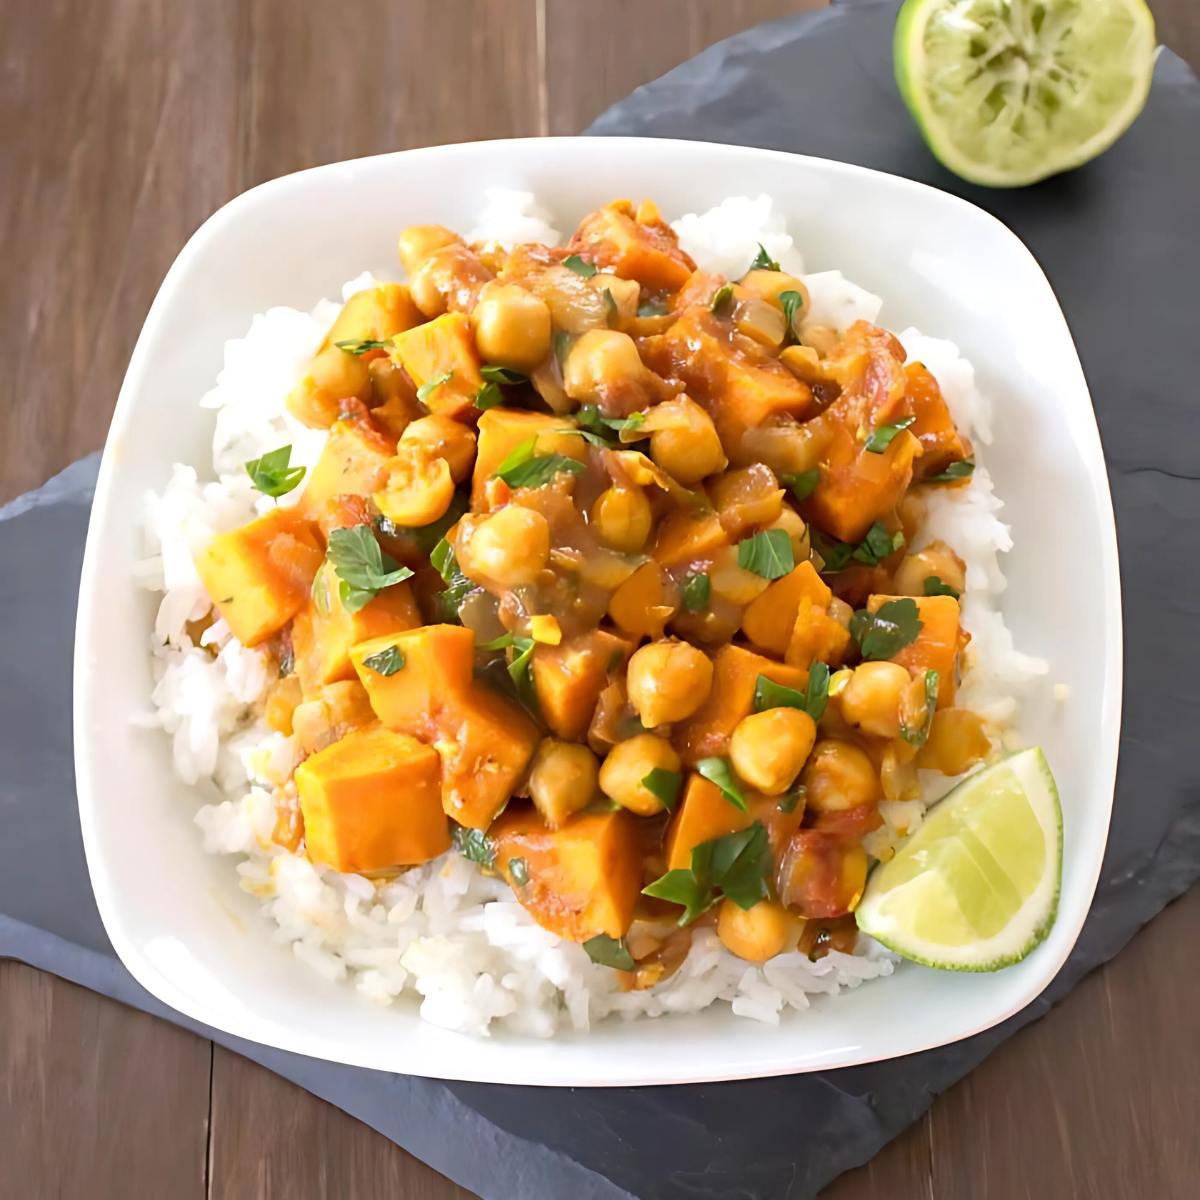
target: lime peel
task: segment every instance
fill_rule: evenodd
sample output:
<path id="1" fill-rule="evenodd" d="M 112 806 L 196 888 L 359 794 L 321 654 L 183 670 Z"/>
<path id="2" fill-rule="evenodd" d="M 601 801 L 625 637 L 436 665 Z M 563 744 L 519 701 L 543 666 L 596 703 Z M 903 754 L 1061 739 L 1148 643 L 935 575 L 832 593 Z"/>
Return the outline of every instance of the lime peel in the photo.
<path id="1" fill-rule="evenodd" d="M 1002 759 L 967 778 L 930 810 L 925 821 L 890 861 L 874 870 L 855 914 L 860 930 L 904 957 L 927 966 L 956 971 L 993 971 L 1020 961 L 1044 940 L 1055 920 L 1061 883 L 1062 817 L 1056 785 L 1041 749 L 1033 747 Z"/>
<path id="2" fill-rule="evenodd" d="M 931 150 L 947 169 L 969 181 L 992 187 L 1022 186 L 1081 165 L 1109 148 L 1143 110 L 1150 87 L 1156 47 L 1154 20 L 1144 0 L 905 0 L 897 19 L 893 47 L 896 77 L 900 92 Z"/>

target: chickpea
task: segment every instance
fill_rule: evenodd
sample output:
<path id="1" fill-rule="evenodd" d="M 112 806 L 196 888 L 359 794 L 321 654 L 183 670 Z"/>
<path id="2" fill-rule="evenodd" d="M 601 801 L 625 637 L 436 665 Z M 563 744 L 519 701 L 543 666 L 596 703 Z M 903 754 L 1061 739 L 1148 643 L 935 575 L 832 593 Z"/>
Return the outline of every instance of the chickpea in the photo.
<path id="1" fill-rule="evenodd" d="M 779 297 L 785 292 L 794 291 L 800 294 L 801 302 L 796 309 L 796 315 L 802 319 L 808 309 L 810 301 L 808 289 L 801 279 L 782 271 L 758 268 L 750 271 L 741 279 L 740 286 L 752 294 L 770 302 L 782 311 L 782 302 Z"/>
<path id="2" fill-rule="evenodd" d="M 701 406 L 685 395 L 662 403 L 653 408 L 654 423 L 664 425 L 651 434 L 651 455 L 655 462 L 683 485 L 690 486 L 726 467 L 728 460 L 712 419 Z"/>
<path id="3" fill-rule="evenodd" d="M 649 535 L 653 519 L 650 503 L 641 489 L 612 486 L 604 491 L 593 504 L 590 517 L 605 545 L 621 552 L 634 553 L 642 549 Z"/>
<path id="4" fill-rule="evenodd" d="M 432 454 L 446 460 L 454 483 L 460 483 L 470 475 L 475 459 L 476 437 L 473 431 L 465 425 L 443 414 L 432 414 L 413 421 L 403 430 L 399 445 L 414 442 L 426 446 Z"/>
<path id="5" fill-rule="evenodd" d="M 687 642 L 666 640 L 651 643 L 638 649 L 629 660 L 626 679 L 629 702 L 638 713 L 643 724 L 649 728 L 685 719 L 697 711 L 707 699 L 712 687 L 713 667 L 711 660 L 699 650 Z"/>
<path id="6" fill-rule="evenodd" d="M 809 530 L 803 518 L 793 509 L 785 504 L 779 516 L 768 528 L 782 530 L 787 533 L 792 544 L 794 560 L 798 564 L 809 559 L 811 551 L 811 544 Z"/>
<path id="7" fill-rule="evenodd" d="M 747 784 L 766 795 L 773 796 L 782 794 L 792 786 L 812 750 L 816 736 L 816 725 L 808 714 L 798 709 L 787 707 L 777 707 L 747 716 L 738 723 L 731 736 L 729 748 L 731 762 L 736 772 Z"/>
<path id="8" fill-rule="evenodd" d="M 877 798 L 879 787 L 878 777 L 872 760 L 863 750 L 851 743 L 837 739 L 824 739 L 816 744 L 802 775 L 802 782 L 806 788 L 806 809 L 818 814 L 840 812 L 870 804 Z"/>
<path id="9" fill-rule="evenodd" d="M 568 397 L 578 402 L 603 404 L 613 393 L 640 387 L 647 373 L 632 338 L 620 331 L 605 329 L 593 329 L 583 334 L 572 347 L 567 357 L 564 370 L 564 387 Z"/>
<path id="10" fill-rule="evenodd" d="M 287 401 L 288 409 L 294 417 L 306 425 L 315 428 L 327 428 L 337 420 L 342 402 L 350 397 L 366 401 L 371 395 L 371 383 L 367 364 L 356 356 L 334 346 L 329 346 L 318 353 L 309 363 L 305 374 L 289 395 Z"/>
<path id="11" fill-rule="evenodd" d="M 448 310 L 447 295 L 448 290 L 444 285 L 445 270 L 439 254 L 435 253 L 423 261 L 410 276 L 410 291 L 414 302 L 426 318 L 433 318 L 444 314 Z"/>
<path id="12" fill-rule="evenodd" d="M 792 947 L 798 938 L 802 923 L 776 901 L 762 900 L 749 909 L 743 909 L 727 897 L 720 905 L 717 924 L 717 933 L 720 941 L 732 953 L 748 961 L 758 963 L 764 962 Z"/>
<path id="13" fill-rule="evenodd" d="M 461 237 L 442 225 L 417 225 L 408 227 L 400 233 L 398 241 L 398 254 L 405 271 L 412 275 L 424 261 L 440 249 L 448 245 L 461 244 Z"/>
<path id="14" fill-rule="evenodd" d="M 491 273 L 471 250 L 459 241 L 444 246 L 434 252 L 412 272 L 409 288 L 412 301 L 425 317 L 434 318 L 450 310 L 469 312 L 481 288 L 492 279 Z"/>
<path id="15" fill-rule="evenodd" d="M 893 588 L 895 595 L 924 596 L 924 586 L 927 579 L 935 576 L 945 584 L 961 592 L 965 590 L 965 564 L 944 542 L 936 540 L 917 552 L 906 555 L 894 573 Z"/>
<path id="16" fill-rule="evenodd" d="M 383 486 L 372 498 L 382 514 L 398 525 L 409 527 L 428 525 L 445 514 L 454 496 L 454 484 L 449 465 L 444 458 L 435 456 L 426 445 L 415 441 L 406 443 L 402 441 L 397 447 L 397 453 L 384 465 Z"/>
<path id="17" fill-rule="evenodd" d="M 530 794 L 536 808 L 550 827 L 554 829 L 593 800 L 597 791 L 598 763 L 595 755 L 586 745 L 549 738 L 542 739 L 534 756 L 529 781 Z"/>
<path id="18" fill-rule="evenodd" d="M 855 668 L 840 697 L 842 712 L 846 720 L 873 735 L 893 739 L 899 735 L 901 702 L 910 683 L 910 673 L 897 663 L 882 661 L 867 661 Z"/>
<path id="19" fill-rule="evenodd" d="M 471 321 L 479 353 L 486 362 L 508 367 L 528 373 L 549 357 L 551 346 L 551 315 L 548 307 L 539 297 L 517 285 L 492 282 L 485 285 L 471 314 Z"/>
<path id="20" fill-rule="evenodd" d="M 655 768 L 678 773 L 681 769 L 681 759 L 666 739 L 652 734 L 642 734 L 615 745 L 599 769 L 599 784 L 602 791 L 618 804 L 637 815 L 651 816 L 663 810 L 664 806 L 660 798 L 644 786 L 643 781 Z"/>
<path id="21" fill-rule="evenodd" d="M 522 506 L 510 504 L 491 515 L 475 529 L 469 540 L 467 562 L 463 566 L 469 575 L 474 571 L 502 585 L 509 586 L 532 583 L 545 567 L 549 556 L 550 536 L 548 521 L 540 512 Z"/>

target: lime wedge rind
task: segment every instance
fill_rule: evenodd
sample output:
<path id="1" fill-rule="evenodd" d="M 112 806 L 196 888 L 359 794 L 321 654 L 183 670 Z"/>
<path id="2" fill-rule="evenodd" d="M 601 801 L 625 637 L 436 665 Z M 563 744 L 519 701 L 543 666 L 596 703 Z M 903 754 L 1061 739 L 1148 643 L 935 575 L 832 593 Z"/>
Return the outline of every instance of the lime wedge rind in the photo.
<path id="1" fill-rule="evenodd" d="M 951 171 L 970 182 L 993 187 L 1019 187 L 1080 166 L 1109 148 L 1128 128 L 1144 107 L 1151 84 L 1156 47 L 1155 22 L 1144 0 L 996 0 L 905 0 L 894 31 L 894 63 L 898 88 L 932 153 Z"/>
<path id="2" fill-rule="evenodd" d="M 1042 751 L 1036 748 L 1014 753 L 968 778 L 931 809 L 926 823 L 903 846 L 892 863 L 907 857 L 910 869 L 890 874 L 908 877 L 896 887 L 888 886 L 890 862 L 875 869 L 856 913 L 859 929 L 895 953 L 925 966 L 961 972 L 992 972 L 1019 962 L 1045 940 L 1056 918 L 1061 887 L 1062 817 L 1057 788 Z M 995 935 L 966 944 L 948 945 L 920 937 L 893 914 L 919 905 L 927 899 L 945 903 L 947 890 L 932 873 L 911 873 L 912 857 L 928 854 L 938 837 L 939 814 L 950 817 L 1001 772 L 1010 772 L 1019 782 L 1041 828 L 1047 851 L 1045 868 L 1035 888 Z"/>

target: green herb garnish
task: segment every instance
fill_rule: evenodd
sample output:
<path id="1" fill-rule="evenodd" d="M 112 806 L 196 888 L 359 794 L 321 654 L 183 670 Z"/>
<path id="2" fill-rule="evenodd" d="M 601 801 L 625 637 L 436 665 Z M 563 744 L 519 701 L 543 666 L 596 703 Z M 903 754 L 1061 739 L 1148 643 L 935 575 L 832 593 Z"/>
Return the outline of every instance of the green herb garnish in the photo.
<path id="1" fill-rule="evenodd" d="M 596 404 L 584 404 L 575 415 L 578 425 L 602 439 L 609 430 L 619 434 L 637 429 L 646 423 L 646 415 L 641 412 L 635 412 L 624 418 L 605 417 Z M 636 438 L 627 440 L 641 440 Z M 609 444 L 606 440 L 605 445 Z"/>
<path id="2" fill-rule="evenodd" d="M 875 566 L 906 543 L 902 531 L 889 532 L 880 522 L 874 522 L 864 538 L 852 551 L 851 556 L 854 560 L 869 566 Z"/>
<path id="3" fill-rule="evenodd" d="M 678 922 L 680 926 L 688 925 L 714 904 L 722 893 L 743 909 L 751 908 L 767 896 L 766 874 L 770 866 L 767 832 L 761 822 L 756 822 L 748 828 L 701 844 L 693 848 L 690 868 L 672 870 L 642 890 L 644 894 L 684 906 L 684 911 Z"/>
<path id="4" fill-rule="evenodd" d="M 402 566 L 389 556 L 384 554 L 369 526 L 360 525 L 349 528 L 331 530 L 326 557 L 339 578 L 339 594 L 343 607 L 350 613 L 357 613 L 381 591 L 411 577 L 414 573 L 410 568 Z"/>
<path id="5" fill-rule="evenodd" d="M 480 374 L 485 381 L 505 386 L 512 386 L 522 384 L 528 381 L 528 376 L 506 367 L 494 365 L 485 365 L 480 368 Z"/>
<path id="6" fill-rule="evenodd" d="M 692 573 L 686 576 L 682 591 L 682 601 L 684 609 L 690 612 L 706 611 L 709 605 L 711 589 L 711 582 L 708 575 L 703 573 Z"/>
<path id="7" fill-rule="evenodd" d="M 452 379 L 454 373 L 451 369 L 442 375 L 430 380 L 418 388 L 416 394 L 418 401 L 423 402 L 437 389 Z"/>
<path id="8" fill-rule="evenodd" d="M 779 475 L 779 479 L 782 484 L 789 489 L 795 500 L 802 501 L 806 499 L 814 492 L 820 481 L 821 475 L 819 468 L 813 468 L 799 473 Z"/>
<path id="9" fill-rule="evenodd" d="M 536 709 L 537 701 L 532 676 L 532 654 L 536 644 L 531 637 L 514 636 L 512 640 L 512 649 L 516 652 L 507 666 L 508 674 L 522 702 L 532 709 Z"/>
<path id="10" fill-rule="evenodd" d="M 527 861 L 520 857 L 513 857 L 508 862 L 508 871 L 511 881 L 519 887 L 523 887 L 529 882 L 529 871 Z"/>
<path id="11" fill-rule="evenodd" d="M 615 939 L 605 934 L 599 934 L 583 942 L 583 947 L 592 961 L 600 965 L 623 971 L 633 971 L 636 965 L 624 939 Z"/>
<path id="12" fill-rule="evenodd" d="M 536 435 L 515 448 L 500 464 L 492 477 L 503 479 L 511 488 L 530 487 L 539 487 L 549 482 L 557 473 L 564 472 L 577 475 L 584 470 L 584 465 L 571 458 L 557 454 L 535 456 L 537 441 Z"/>
<path id="13" fill-rule="evenodd" d="M 896 436 L 902 431 L 910 427 L 916 420 L 915 416 L 910 416 L 897 422 L 876 427 L 867 438 L 864 444 L 864 449 L 870 452 L 878 454 L 883 454 Z"/>
<path id="14" fill-rule="evenodd" d="M 737 561 L 739 566 L 769 580 L 777 579 L 789 573 L 795 566 L 792 542 L 787 532 L 780 529 L 770 529 L 756 533 L 752 537 L 739 541 L 737 548 Z"/>
<path id="15" fill-rule="evenodd" d="M 354 356 L 360 356 L 372 350 L 390 350 L 392 345 L 390 341 L 383 341 L 367 339 L 360 340 L 352 339 L 335 341 L 334 346 Z"/>
<path id="16" fill-rule="evenodd" d="M 619 319 L 619 308 L 617 302 L 610 289 L 606 288 L 603 291 L 605 299 L 606 311 L 606 321 L 609 327 L 613 327 Z"/>
<path id="17" fill-rule="evenodd" d="M 258 458 L 247 461 L 244 465 L 254 487 L 263 494 L 276 498 L 291 492 L 304 478 L 306 471 L 304 466 L 290 466 L 291 444 L 269 451 Z"/>
<path id="18" fill-rule="evenodd" d="M 799 291 L 789 289 L 780 293 L 778 298 L 785 317 L 785 329 L 784 346 L 788 345 L 798 340 L 795 320 L 797 312 L 803 305 L 803 296 Z"/>
<path id="19" fill-rule="evenodd" d="M 778 811 L 785 813 L 792 813 L 806 799 L 806 788 L 801 784 L 780 797 L 777 806 Z"/>
<path id="20" fill-rule="evenodd" d="M 676 806 L 682 782 L 681 773 L 655 767 L 641 781 L 643 786 L 661 801 L 666 810 L 673 812 Z"/>
<path id="21" fill-rule="evenodd" d="M 850 621 L 850 632 L 859 645 L 862 657 L 866 660 L 888 660 L 918 637 L 923 624 L 915 600 L 906 597 L 885 602 L 873 613 L 863 609 L 855 612 Z"/>
<path id="22" fill-rule="evenodd" d="M 385 677 L 394 675 L 406 666 L 406 657 L 398 646 L 394 645 L 364 658 L 363 663 L 374 672 Z"/>
<path id="23" fill-rule="evenodd" d="M 925 482 L 949 482 L 967 478 L 971 476 L 975 469 L 975 462 L 971 459 L 965 459 L 952 462 L 941 473 L 927 477 Z"/>
<path id="24" fill-rule="evenodd" d="M 930 575 L 924 580 L 923 587 L 924 596 L 933 596 L 944 595 L 959 599 L 961 595 L 959 590 L 946 583 L 936 575 Z"/>
<path id="25" fill-rule="evenodd" d="M 489 868 L 494 866 L 495 856 L 491 842 L 483 830 L 458 826 L 454 829 L 453 840 L 456 848 L 468 860 Z"/>
<path id="26" fill-rule="evenodd" d="M 727 283 L 718 288 L 714 294 L 710 306 L 710 311 L 717 315 L 724 315 L 732 306 L 734 294 L 732 285 Z"/>
<path id="27" fill-rule="evenodd" d="M 473 404 L 479 411 L 485 411 L 503 404 L 503 397 L 499 386 L 495 383 L 489 381 L 482 385 L 473 398 Z"/>
<path id="28" fill-rule="evenodd" d="M 820 721 L 827 706 L 830 672 L 827 664 L 817 661 L 810 668 L 805 692 L 780 684 L 761 674 L 757 678 L 754 695 L 754 707 L 756 712 L 778 707 L 792 707 L 806 712 L 815 723 Z"/>
<path id="29" fill-rule="evenodd" d="M 447 586 L 439 595 L 438 602 L 439 608 L 444 619 L 451 622 L 459 621 L 459 609 L 467 595 L 476 590 L 477 585 L 461 571 L 452 547 L 443 536 L 430 553 L 430 563 L 438 572 Z"/>
<path id="30" fill-rule="evenodd" d="M 920 747 L 927 741 L 931 728 L 934 712 L 936 711 L 940 684 L 940 675 L 937 670 L 927 669 L 924 673 L 924 723 L 917 729 L 910 728 L 902 719 L 900 727 L 900 735 L 903 740 L 913 746 Z"/>
<path id="31" fill-rule="evenodd" d="M 724 758 L 714 756 L 701 759 L 696 765 L 697 772 L 718 787 L 727 800 L 742 812 L 747 811 L 745 798 L 728 760 Z"/>
<path id="32" fill-rule="evenodd" d="M 564 259 L 562 265 L 584 278 L 591 278 L 598 273 L 597 267 L 583 258 L 578 254 L 571 254 Z"/>
<path id="33" fill-rule="evenodd" d="M 770 257 L 764 246 L 760 242 L 758 245 L 758 252 L 751 264 L 749 270 L 754 270 L 761 269 L 775 271 L 780 271 L 781 269 L 779 262 Z"/>
<path id="34" fill-rule="evenodd" d="M 652 301 L 639 306 L 637 310 L 637 317 L 644 318 L 664 316 L 670 311 L 666 305 L 660 301 Z"/>

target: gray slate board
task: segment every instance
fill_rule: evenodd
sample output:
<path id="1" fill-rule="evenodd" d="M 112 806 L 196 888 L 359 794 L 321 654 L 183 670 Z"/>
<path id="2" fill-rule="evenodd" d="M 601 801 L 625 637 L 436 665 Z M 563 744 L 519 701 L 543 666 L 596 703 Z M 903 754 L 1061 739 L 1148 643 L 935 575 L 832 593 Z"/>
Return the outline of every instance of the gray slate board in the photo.
<path id="1" fill-rule="evenodd" d="M 847 4 L 763 26 L 713 48 L 613 108 L 589 132 L 707 139 L 775 147 L 848 160 L 930 182 L 982 204 L 1019 233 L 1047 269 L 1078 341 L 1104 438 L 1118 519 L 1126 624 L 1126 702 L 1116 805 L 1109 848 L 1093 910 L 1070 960 L 1043 997 L 1005 1024 L 960 1044 L 900 1060 L 821 1074 L 681 1088 L 564 1091 L 436 1082 L 333 1065 L 248 1044 L 197 1026 L 143 993 L 113 956 L 91 899 L 75 810 L 70 734 L 71 650 L 77 579 L 96 463 L 87 459 L 0 511 L 0 562 L 38 565 L 0 573 L 0 611 L 9 632 L 0 645 L 0 951 L 214 1038 L 338 1105 L 487 1200 L 614 1200 L 800 1200 L 871 1156 L 1016 1029 L 1041 1015 L 1091 969 L 1116 954 L 1137 929 L 1200 876 L 1200 770 L 1194 753 L 1195 679 L 1200 677 L 1200 589 L 1194 563 L 1200 495 L 1195 452 L 1200 403 L 1193 380 L 1195 287 L 1200 271 L 1195 215 L 1200 186 L 1200 87 L 1186 66 L 1168 52 L 1159 59 L 1148 109 L 1116 148 L 1078 173 L 1017 193 L 982 192 L 951 178 L 928 156 L 898 102 L 890 72 L 891 3 Z"/>

